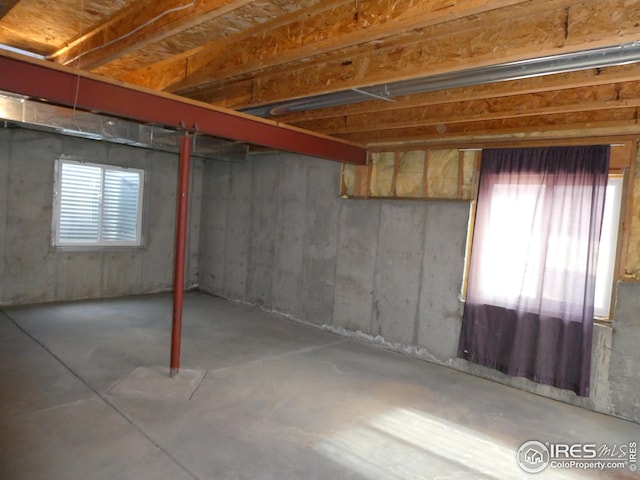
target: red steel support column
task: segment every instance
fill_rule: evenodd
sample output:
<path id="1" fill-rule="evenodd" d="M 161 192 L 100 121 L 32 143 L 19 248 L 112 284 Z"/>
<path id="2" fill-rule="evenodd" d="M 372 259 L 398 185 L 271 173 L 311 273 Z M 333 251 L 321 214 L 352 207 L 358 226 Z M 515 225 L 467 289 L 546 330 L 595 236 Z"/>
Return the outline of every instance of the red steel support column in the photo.
<path id="1" fill-rule="evenodd" d="M 191 148 L 191 139 L 186 131 L 182 137 L 179 164 L 176 223 L 176 234 L 174 263 L 173 300 L 173 312 L 171 346 L 170 376 L 173 376 L 179 372 L 180 364 L 180 357 L 182 322 L 184 285 L 188 206 L 188 195 Z"/>

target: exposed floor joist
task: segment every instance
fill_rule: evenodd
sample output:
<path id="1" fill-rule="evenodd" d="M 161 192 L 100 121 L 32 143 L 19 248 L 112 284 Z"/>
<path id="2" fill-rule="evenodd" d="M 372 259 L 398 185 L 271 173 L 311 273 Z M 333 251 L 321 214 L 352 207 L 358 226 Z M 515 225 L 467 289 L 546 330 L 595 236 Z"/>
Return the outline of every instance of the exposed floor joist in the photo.
<path id="1" fill-rule="evenodd" d="M 348 133 L 417 127 L 421 126 L 459 123 L 483 120 L 511 119 L 521 117 L 578 112 L 594 112 L 600 110 L 626 109 L 640 106 L 640 85 L 637 81 L 624 84 L 599 85 L 588 89 L 582 88 L 543 92 L 533 95 L 529 94 L 489 98 L 467 101 L 445 103 L 424 108 L 413 107 L 382 112 L 370 113 L 302 122 L 298 123 L 300 127 L 327 134 Z"/>
<path id="2" fill-rule="evenodd" d="M 603 6 L 596 0 L 591 0 L 566 7 L 566 2 L 545 2 L 546 8 L 541 11 L 538 5 L 531 14 L 523 5 L 520 16 L 512 17 L 515 7 L 508 10 L 512 15 L 505 15 L 505 10 L 498 10 L 405 33 L 389 39 L 380 48 L 367 44 L 340 49 L 318 57 L 312 62 L 289 63 L 286 68 L 269 68 L 255 73 L 251 79 L 231 78 L 226 70 L 223 80 L 199 81 L 197 87 L 174 90 L 179 94 L 214 103 L 223 102 L 229 108 L 243 108 L 372 85 L 461 70 L 461 64 L 467 69 L 535 57 L 558 54 L 634 41 L 640 37 L 640 27 L 635 20 L 640 14 L 640 4 L 628 6 L 619 3 Z"/>
<path id="3" fill-rule="evenodd" d="M 424 125 L 408 128 L 399 128 L 377 131 L 348 133 L 337 135 L 343 138 L 371 146 L 410 144 L 418 139 L 424 143 L 449 143 L 457 139 L 500 138 L 511 140 L 533 136 L 543 137 L 551 132 L 555 136 L 561 135 L 567 138 L 574 136 L 640 134 L 640 127 L 638 123 L 639 111 L 637 107 L 612 110 L 602 110 L 594 112 L 581 112 L 563 113 L 506 119 L 484 120 L 447 124 Z"/>
<path id="4" fill-rule="evenodd" d="M 183 30 L 205 22 L 248 4 L 253 0 L 146 0 L 134 3 L 103 23 L 78 37 L 49 57 L 62 65 L 72 64 L 79 68 L 94 68 L 122 56 L 131 51 L 167 38 Z"/>
<path id="5" fill-rule="evenodd" d="M 585 70 L 559 74 L 472 86 L 428 92 L 418 94 L 395 97 L 393 102 L 374 100 L 357 104 L 345 105 L 279 115 L 274 118 L 284 123 L 297 125 L 302 122 L 386 112 L 414 107 L 421 108 L 455 102 L 471 102 L 479 100 L 491 100 L 508 96 L 529 95 L 535 103 L 535 98 L 539 93 L 554 92 L 576 89 L 581 89 L 585 95 L 589 95 L 590 87 L 597 88 L 604 85 L 632 83 L 640 81 L 640 64 L 629 65 Z"/>
<path id="6" fill-rule="evenodd" d="M 462 139 L 466 131 L 473 138 L 480 125 L 495 129 L 482 135 L 509 137 L 538 124 L 546 133 L 552 128 L 565 132 L 581 130 L 593 133 L 619 125 L 618 118 L 604 119 L 599 112 L 635 109 L 640 98 L 640 58 L 636 51 L 640 36 L 640 0 L 495 0 L 438 0 L 419 2 L 412 0 L 275 0 L 269 3 L 258 0 L 140 0 L 86 0 L 80 12 L 73 0 L 59 0 L 52 5 L 45 20 L 29 2 L 19 2 L 0 22 L 0 42 L 111 78 L 170 93 L 207 104 L 264 115 L 275 105 L 278 111 L 271 118 L 288 125 L 351 139 L 371 139 L 372 144 L 432 141 L 431 130 L 438 126 L 441 140 Z M 591 59 L 575 68 L 590 69 L 565 73 L 542 72 L 543 76 L 513 80 L 486 73 L 498 65 L 590 50 Z M 314 109 L 329 95 L 340 92 L 352 104 Z M 443 77 L 409 93 L 393 84 L 410 80 L 414 88 L 418 79 Z M 351 91 L 364 88 L 386 100 L 367 100 L 364 94 Z M 587 121 L 585 125 L 547 120 L 565 114 L 565 120 Z M 633 50 L 616 62 L 616 51 Z M 635 118 L 623 127 L 635 129 Z M 637 63 L 615 67 L 627 61 Z"/>
<path id="7" fill-rule="evenodd" d="M 399 30 L 408 31 L 438 24 L 468 15 L 473 15 L 506 6 L 529 2 L 525 0 L 463 0 L 455 2 L 417 2 L 406 0 L 391 3 L 385 0 L 368 0 L 361 2 L 331 0 L 322 2 L 306 9 L 272 21 L 266 26 L 260 25 L 239 34 L 222 39 L 132 73 L 123 78 L 129 82 L 168 91 L 180 91 L 225 77 L 236 77 L 257 70 L 273 67 L 346 48 L 377 41 L 392 35 Z M 230 45 L 241 42 L 243 46 L 241 57 Z"/>

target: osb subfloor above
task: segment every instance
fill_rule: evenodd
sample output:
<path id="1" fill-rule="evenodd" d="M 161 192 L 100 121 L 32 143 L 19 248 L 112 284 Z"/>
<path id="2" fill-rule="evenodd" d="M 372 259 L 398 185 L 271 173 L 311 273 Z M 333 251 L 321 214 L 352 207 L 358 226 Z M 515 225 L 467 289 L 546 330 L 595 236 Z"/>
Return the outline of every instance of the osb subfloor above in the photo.
<path id="1" fill-rule="evenodd" d="M 235 109 L 291 102 L 303 98 L 514 61 L 640 41 L 640 1 L 600 0 L 347 0 L 252 1 L 248 0 L 60 0 L 51 3 L 38 0 L 11 0 L 0 6 L 0 43 L 44 56 L 47 60 L 144 86 Z M 279 121 L 373 146 L 417 144 L 466 143 L 484 139 L 502 139 L 593 134 L 639 134 L 640 63 L 434 91 L 311 110 L 271 115 Z"/>

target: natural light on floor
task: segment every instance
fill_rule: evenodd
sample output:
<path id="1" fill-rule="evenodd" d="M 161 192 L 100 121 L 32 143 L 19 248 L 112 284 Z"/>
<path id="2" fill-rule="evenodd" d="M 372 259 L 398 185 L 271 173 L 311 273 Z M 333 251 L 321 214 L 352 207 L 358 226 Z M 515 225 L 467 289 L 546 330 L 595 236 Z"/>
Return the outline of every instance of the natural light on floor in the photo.
<path id="1" fill-rule="evenodd" d="M 530 479 L 531 475 L 521 470 L 516 461 L 516 453 L 519 446 L 507 445 L 488 435 L 446 420 L 413 409 L 395 408 L 368 421 L 337 433 L 328 439 L 317 444 L 315 448 L 332 460 L 371 480 L 424 480 L 437 478 L 474 479 Z M 535 476 L 542 479 L 550 478 L 564 480 L 583 478 L 584 472 L 567 470 L 554 470 L 549 468 Z"/>

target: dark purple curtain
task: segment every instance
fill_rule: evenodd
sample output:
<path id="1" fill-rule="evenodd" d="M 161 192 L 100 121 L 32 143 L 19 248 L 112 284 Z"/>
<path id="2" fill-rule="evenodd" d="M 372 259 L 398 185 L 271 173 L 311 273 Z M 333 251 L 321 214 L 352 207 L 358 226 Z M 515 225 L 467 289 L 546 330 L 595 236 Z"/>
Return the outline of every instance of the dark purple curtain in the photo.
<path id="1" fill-rule="evenodd" d="M 483 150 L 478 199 L 466 301 L 458 350 L 458 357 L 516 376 L 526 377 L 536 382 L 571 390 L 582 396 L 589 396 L 589 387 L 596 266 L 608 174 L 609 146 L 566 147 Z"/>

